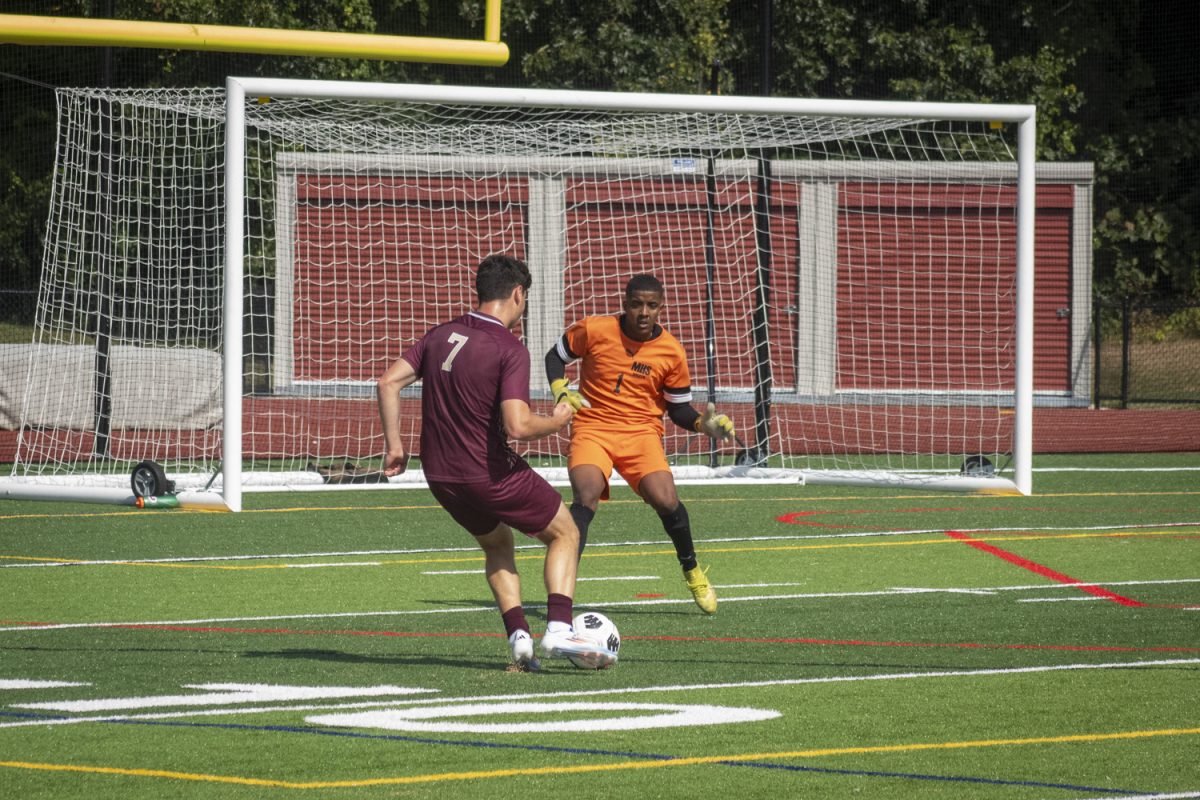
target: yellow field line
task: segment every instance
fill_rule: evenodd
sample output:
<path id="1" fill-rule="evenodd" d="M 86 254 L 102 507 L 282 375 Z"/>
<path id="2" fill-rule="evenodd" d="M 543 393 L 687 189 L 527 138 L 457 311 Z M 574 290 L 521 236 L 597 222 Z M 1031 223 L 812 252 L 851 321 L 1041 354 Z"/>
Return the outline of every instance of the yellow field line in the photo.
<path id="1" fill-rule="evenodd" d="M 965 501 L 996 500 L 995 495 L 953 493 L 882 495 L 853 495 L 834 497 L 816 497 L 798 494 L 779 497 L 753 498 L 752 502 L 802 501 L 809 504 L 869 501 L 923 500 L 952 498 Z M 311 512 L 430 510 L 439 510 L 440 506 L 435 503 L 405 505 L 360 505 L 323 507 L 319 506 L 258 509 L 244 509 L 241 514 L 265 514 Z M 1121 497 L 1163 497 L 1200 495 L 1200 491 L 1180 490 L 1174 491 L 1120 492 L 1086 492 L 1040 493 L 1025 499 L 1035 502 L 1039 499 L 1052 498 Z M 26 514 L 0 514 L 0 520 L 76 518 L 131 516 L 152 517 L 144 510 L 124 510 L 120 511 Z M 687 499 L 688 504 L 722 504 L 748 502 L 746 498 L 694 498 Z M 644 502 L 638 498 L 609 500 L 608 505 L 640 505 Z M 212 513 L 206 510 L 189 509 L 173 509 L 168 514 Z M 164 516 L 159 512 L 153 512 L 154 517 Z"/>
<path id="2" fill-rule="evenodd" d="M 0 761 L 0 767 L 32 770 L 87 773 L 147 777 L 170 778 L 180 780 L 276 787 L 303 788 L 301 784 L 291 784 L 282 781 L 192 773 L 163 770 L 139 769 L 131 769 L 110 767 L 11 761 Z"/>
<path id="3" fill-rule="evenodd" d="M 821 758 L 833 756 L 1035 745 L 1087 743 L 1200 734 L 1200 728 L 1173 728 L 1165 729 L 1023 738 L 969 740 L 965 741 L 829 748 L 745 754 L 685 757 L 663 760 L 643 760 L 601 764 L 474 771 L 346 780 L 299 782 L 160 770 L 11 761 L 0 761 L 0 767 L 19 769 L 124 775 L 135 777 L 156 777 L 195 781 L 296 789 L 362 788 L 362 787 L 474 780 L 505 777 L 564 775 L 586 773 L 785 759 Z"/>
<path id="4" fill-rule="evenodd" d="M 957 544 L 957 540 L 944 537 L 901 541 L 866 541 L 811 544 L 739 546 L 733 547 L 705 547 L 704 553 L 772 552 L 827 549 L 852 549 Z M 974 537 L 982 541 L 1000 541 L 1059 540 L 1093 538 L 1123 538 L 1178 535 L 1182 528 L 1154 531 L 1108 531 L 1104 532 L 982 535 Z M 106 562 L 105 566 L 125 566 L 238 571 L 276 570 L 293 568 L 288 564 L 224 565 L 214 564 L 127 561 Z M 383 559 L 376 562 L 380 565 L 416 565 L 462 563 L 474 563 L 482 560 L 482 554 L 471 554 L 466 556 L 401 559 Z M 674 554 L 674 550 L 663 549 L 653 550 L 640 549 L 620 552 L 597 552 L 593 549 L 585 554 L 590 559 L 643 557 L 649 555 Z M 87 561 L 49 557 L 42 558 L 0 555 L 0 560 L 24 560 L 87 565 Z M 516 555 L 516 560 L 540 560 L 544 555 L 540 552 Z"/>

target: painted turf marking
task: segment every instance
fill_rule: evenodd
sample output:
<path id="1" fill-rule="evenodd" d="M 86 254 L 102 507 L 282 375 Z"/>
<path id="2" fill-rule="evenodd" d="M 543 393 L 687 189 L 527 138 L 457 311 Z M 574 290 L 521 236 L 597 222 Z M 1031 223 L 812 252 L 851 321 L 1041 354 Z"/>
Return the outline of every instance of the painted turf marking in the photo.
<path id="1" fill-rule="evenodd" d="M 1055 744 L 1071 744 L 1200 734 L 1200 728 L 1126 731 L 1023 738 L 997 739 L 830 748 L 760 753 L 702 756 L 549 767 L 442 773 L 347 780 L 305 782 L 159 770 L 11 761 L 0 761 L 0 767 L 36 770 L 125 775 L 135 777 L 156 777 L 183 780 L 294 789 L 323 789 L 407 785 L 507 777 L 580 774 L 686 766 L 739 763 L 838 756 Z M 1136 795 L 1127 800 L 1163 800 L 1195 796 L 1187 793 L 1170 795 Z"/>
<path id="2" fill-rule="evenodd" d="M 54 718 L 44 718 L 0 723 L 0 729 L 7 728 L 137 720 L 154 720 L 267 713 L 299 712 L 370 708 L 394 708 L 418 705 L 539 700 L 584 697 L 589 700 L 601 696 L 736 689 L 903 680 L 920 680 L 964 677 L 968 678 L 1111 669 L 1140 669 L 1150 667 L 1171 667 L 1200 664 L 1200 658 L 1098 663 L 1058 664 L 1023 667 L 924 672 L 882 673 L 755 681 L 638 687 L 533 693 L 516 693 L 486 696 L 453 698 L 440 696 L 436 698 L 387 701 L 371 701 L 322 705 L 267 706 L 137 714 Z"/>
<path id="3" fill-rule="evenodd" d="M 83 683 L 59 681 L 37 680 L 7 679 L 0 679 L 0 690 L 14 690 L 56 688 L 79 687 L 92 685 L 89 683 Z"/>
<path id="4" fill-rule="evenodd" d="M 294 620 L 416 616 L 496 611 L 494 607 L 473 607 L 349 612 L 147 621 L 123 621 L 56 623 L 30 622 L 0 626 L 0 632 L 41 631 L 87 628 L 145 628 L 223 624 L 241 622 L 265 622 Z M 822 599 L 944 593 L 985 595 L 993 593 L 1019 591 L 1041 591 L 1076 588 L 1101 583 L 1111 586 L 1132 586 L 1200 583 L 1200 578 L 1081 582 L 1054 585 L 1040 584 L 970 588 L 964 587 L 919 588 L 915 587 L 896 587 L 874 591 L 776 594 L 733 597 L 722 595 L 721 602 Z M 627 601 L 600 601 L 575 604 L 580 608 L 602 608 L 656 605 L 691 605 L 693 600 L 664 598 Z M 542 608 L 543 604 L 530 603 L 525 608 Z M 1194 606 L 1179 610 L 1197 610 Z M 718 583 L 717 588 L 730 588 Z"/>
<path id="5" fill-rule="evenodd" d="M 998 557 L 1012 564 L 1059 583 L 1076 587 L 1082 591 L 1099 598 L 1109 600 L 1128 607 L 1146 607 L 1144 603 L 1118 594 L 1096 584 L 1083 583 L 1051 568 L 958 531 L 946 531 L 946 535 L 981 551 Z"/>
<path id="6" fill-rule="evenodd" d="M 661 580 L 661 576 L 655 575 L 627 575 L 621 576 L 577 577 L 576 582 L 585 582 L 632 581 Z M 483 569 L 471 570 L 451 570 L 423 571 L 419 574 L 425 576 L 452 575 L 483 575 L 487 573 Z"/>
<path id="7" fill-rule="evenodd" d="M 780 712 L 768 709 L 720 706 L 605 702 L 564 702 L 552 703 L 506 702 L 384 710 L 308 716 L 304 721 L 312 724 L 415 732 L 503 734 L 621 731 L 702 726 L 760 721 L 780 717 Z M 513 723 L 442 721 L 448 718 L 480 716 L 570 713 L 579 712 L 611 711 L 660 712 L 656 714 L 566 720 L 526 721 Z"/>
<path id="8" fill-rule="evenodd" d="M 1095 596 L 1087 597 L 1044 598 L 1027 598 L 1019 599 L 1015 602 L 1027 603 L 1048 602 L 1091 602 L 1108 600 L 1106 598 Z"/>
<path id="9" fill-rule="evenodd" d="M 604 756 L 650 760 L 669 760 L 675 756 L 663 754 L 575 747 L 558 747 L 549 745 L 453 740 L 384 733 L 371 733 L 309 727 L 278 725 L 255 725 L 214 722 L 128 722 L 115 724 L 134 724 L 223 729 L 243 731 L 257 731 L 331 737 L 347 737 L 356 739 L 411 742 L 421 744 L 478 747 L 492 749 L 500 747 L 548 753 L 564 753 L 573 755 Z M 762 769 L 825 774 L 843 776 L 894 778 L 931 781 L 1057 789 L 1092 793 L 1127 794 L 1137 792 L 1131 789 L 1021 780 L 1008 780 L 955 775 L 951 776 L 876 770 L 850 769 L 839 769 L 798 764 L 784 764 L 768 762 L 740 761 L 720 763 L 716 766 Z"/>
<path id="10" fill-rule="evenodd" d="M 1127 795 L 1119 797 L 1115 797 L 1108 795 L 1102 797 L 1088 798 L 1085 800 L 1186 800 L 1190 798 L 1200 798 L 1200 791 L 1186 791 L 1175 793 L 1145 794 Z"/>
<path id="11" fill-rule="evenodd" d="M 207 684 L 185 684 L 183 688 L 202 690 L 201 694 L 114 698 L 57 702 L 14 704 L 15 708 L 72 712 L 93 712 L 176 706 L 208 706 L 356 697 L 375 697 L 434 693 L 440 690 L 386 685 L 363 687 L 288 686 L 265 684 L 211 683 Z"/>
<path id="12" fill-rule="evenodd" d="M 0 568 L 21 568 L 197 564 L 214 562 L 351 557 L 377 555 L 412 555 L 448 553 L 479 554 L 475 547 L 421 548 L 389 550 L 328 551 L 304 553 L 240 554 L 217 556 L 173 557 L 150 559 L 127 559 L 91 560 L 9 555 L 0 555 L 0 560 L 16 561 L 21 563 L 1 563 Z M 1043 526 L 1031 527 L 959 528 L 962 533 L 981 534 L 1025 533 L 1037 531 L 1052 533 L 1079 532 L 1090 533 L 1112 531 L 1135 531 L 1137 535 L 1172 535 L 1175 530 L 1152 530 L 1179 528 L 1200 527 L 1200 522 L 1175 522 L 1136 525 L 1051 527 Z M 937 534 L 944 534 L 944 528 L 920 529 L 727 537 L 715 537 L 695 540 L 698 544 L 874 538 Z M 603 542 L 589 543 L 588 557 L 597 557 L 596 549 L 650 546 L 662 545 L 662 540 Z M 516 550 L 541 550 L 541 545 L 518 545 Z M 930 540 L 922 543 L 944 543 L 943 540 Z M 270 569 L 281 568 L 287 565 L 268 565 Z M 418 562 L 391 562 L 396 563 L 422 563 Z"/>

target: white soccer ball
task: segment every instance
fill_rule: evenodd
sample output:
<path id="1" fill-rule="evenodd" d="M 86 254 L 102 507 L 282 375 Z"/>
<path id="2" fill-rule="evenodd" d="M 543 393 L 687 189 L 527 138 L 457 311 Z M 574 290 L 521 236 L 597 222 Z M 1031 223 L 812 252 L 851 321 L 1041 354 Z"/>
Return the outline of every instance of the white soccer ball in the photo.
<path id="1" fill-rule="evenodd" d="M 621 639 L 618 629 L 611 619 L 602 613 L 591 611 L 587 611 L 576 615 L 572 622 L 572 627 L 577 635 L 590 640 L 616 653 L 620 650 Z M 569 656 L 568 657 L 577 668 L 590 669 L 595 667 Z"/>

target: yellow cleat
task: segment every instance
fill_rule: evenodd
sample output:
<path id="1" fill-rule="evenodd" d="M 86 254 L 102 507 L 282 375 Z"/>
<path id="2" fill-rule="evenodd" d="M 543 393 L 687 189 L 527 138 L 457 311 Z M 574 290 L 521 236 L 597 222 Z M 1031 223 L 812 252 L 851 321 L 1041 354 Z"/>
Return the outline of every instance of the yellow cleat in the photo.
<path id="1" fill-rule="evenodd" d="M 717 612 L 717 598 L 715 592 L 706 575 L 707 568 L 702 569 L 698 566 L 684 572 L 685 581 L 696 603 L 705 614 L 711 615 Z"/>

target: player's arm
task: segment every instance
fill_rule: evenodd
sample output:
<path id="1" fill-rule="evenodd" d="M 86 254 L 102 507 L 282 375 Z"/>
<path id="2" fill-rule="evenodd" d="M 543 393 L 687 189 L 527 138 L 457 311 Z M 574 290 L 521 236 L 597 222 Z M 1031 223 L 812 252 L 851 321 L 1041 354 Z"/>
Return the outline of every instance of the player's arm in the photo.
<path id="1" fill-rule="evenodd" d="M 706 411 L 702 414 L 698 412 L 688 403 L 667 402 L 667 413 L 669 417 L 677 426 L 690 432 L 704 433 L 714 439 L 722 440 L 731 439 L 735 436 L 733 422 L 724 414 L 717 414 L 715 404 L 709 402 L 706 407 Z"/>
<path id="2" fill-rule="evenodd" d="M 571 352 L 565 335 L 546 354 L 544 361 L 546 373 L 556 405 L 560 403 L 568 403 L 574 411 L 592 407 L 587 399 L 577 391 L 570 388 L 569 381 L 566 376 L 566 366 L 579 358 Z"/>
<path id="3" fill-rule="evenodd" d="M 409 457 L 403 446 L 400 417 L 401 409 L 400 390 L 418 380 L 413 366 L 403 358 L 398 358 L 377 381 L 377 394 L 378 406 L 385 439 L 385 451 L 383 465 L 383 473 L 388 476 L 398 475 L 405 471 Z"/>
<path id="4" fill-rule="evenodd" d="M 552 416 L 548 417 L 536 414 L 524 400 L 516 399 L 508 399 L 501 402 L 501 414 L 506 432 L 510 438 L 520 441 L 536 440 L 557 432 L 568 424 L 574 413 L 572 407 L 565 402 L 556 404 Z"/>

